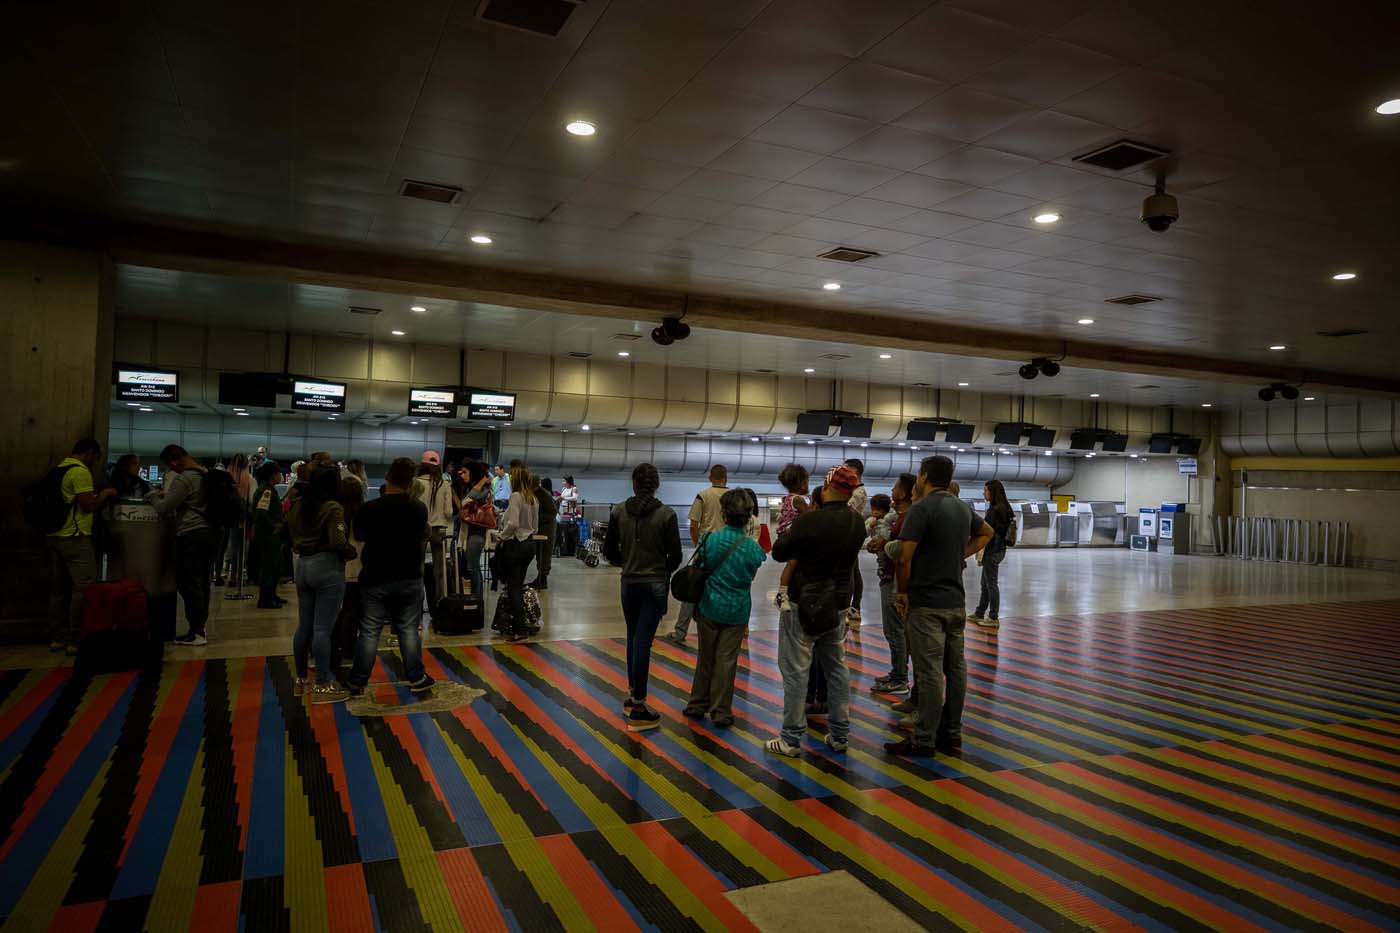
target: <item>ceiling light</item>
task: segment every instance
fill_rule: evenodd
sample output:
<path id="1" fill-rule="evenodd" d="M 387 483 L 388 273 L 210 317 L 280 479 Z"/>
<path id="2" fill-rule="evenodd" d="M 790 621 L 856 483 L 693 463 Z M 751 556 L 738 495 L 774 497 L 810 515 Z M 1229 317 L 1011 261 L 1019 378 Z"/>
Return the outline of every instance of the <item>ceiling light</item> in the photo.
<path id="1" fill-rule="evenodd" d="M 859 446 L 862 448 L 868 448 L 869 444 L 866 442 L 862 442 Z"/>
<path id="2" fill-rule="evenodd" d="M 1097 455 L 1096 454 L 1091 452 L 1086 455 L 1089 458 L 1093 458 Z"/>
<path id="3" fill-rule="evenodd" d="M 850 444 L 850 440 L 848 439 L 843 439 L 842 442 L 844 444 Z"/>
<path id="4" fill-rule="evenodd" d="M 892 358 L 892 354 L 884 353 L 879 354 L 879 358 L 883 360 L 887 360 Z"/>
<path id="5" fill-rule="evenodd" d="M 960 447 L 954 446 L 953 445 L 952 450 L 956 452 L 960 451 Z"/>
<path id="6" fill-rule="evenodd" d="M 804 373 L 811 374 L 815 372 L 815 368 L 804 368 Z"/>
<path id="7" fill-rule="evenodd" d="M 904 442 L 898 442 L 897 445 L 898 447 L 902 447 L 906 446 Z"/>
<path id="8" fill-rule="evenodd" d="M 128 407 L 140 407 L 140 403 L 127 403 Z"/>
<path id="9" fill-rule="evenodd" d="M 1130 459 L 1135 459 L 1139 458 L 1137 454 L 1130 454 Z"/>
<path id="10" fill-rule="evenodd" d="M 1277 345 L 1272 345 L 1268 348 L 1272 351 L 1279 351 L 1286 350 L 1286 345 L 1276 344 Z"/>
<path id="11" fill-rule="evenodd" d="M 751 441 L 754 442 L 760 442 L 761 438 L 757 436 L 753 436 L 755 437 L 751 437 Z"/>
<path id="12" fill-rule="evenodd" d="M 791 436 L 785 436 L 784 435 L 783 440 L 787 441 L 791 441 L 792 440 Z"/>
<path id="13" fill-rule="evenodd" d="M 578 136 L 591 136 L 595 134 L 597 130 L 595 124 L 584 120 L 575 120 L 568 123 L 565 128 L 568 133 Z"/>
<path id="14" fill-rule="evenodd" d="M 1044 456 L 1052 456 L 1052 452 L 1048 450 L 1044 452 Z"/>
<path id="15" fill-rule="evenodd" d="M 815 444 L 815 440 L 808 440 L 806 443 L 809 445 L 813 445 Z"/>
<path id="16" fill-rule="evenodd" d="M 333 415 L 329 416 L 328 415 L 328 420 L 336 420 L 337 416 Z"/>
<path id="17" fill-rule="evenodd" d="M 482 234 L 475 234 L 470 237 L 471 242 L 478 245 L 489 245 L 494 241 L 490 236 Z"/>
<path id="18" fill-rule="evenodd" d="M 138 411 L 150 413 L 154 411 L 154 409 L 146 407 L 140 407 Z"/>
<path id="19" fill-rule="evenodd" d="M 627 351 L 618 351 L 617 355 L 620 357 L 629 357 L 631 352 Z"/>
<path id="20" fill-rule="evenodd" d="M 917 446 L 913 446 L 909 448 L 911 449 L 910 450 L 914 452 L 918 452 L 919 448 Z"/>
<path id="21" fill-rule="evenodd" d="M 1387 115 L 1393 115 L 1400 114 L 1400 98 L 1385 101 L 1377 106 L 1375 110 L 1378 114 Z"/>
<path id="22" fill-rule="evenodd" d="M 394 336 L 405 336 L 405 332 L 401 330 L 392 330 L 391 333 Z"/>
<path id="23" fill-rule="evenodd" d="M 1332 279 L 1335 281 L 1349 281 L 1354 279 L 1358 276 L 1353 272 L 1341 272 L 1332 275 Z"/>
<path id="24" fill-rule="evenodd" d="M 841 290 L 841 284 L 836 282 L 827 282 L 822 286 L 824 290 L 831 291 Z"/>
<path id="25" fill-rule="evenodd" d="M 628 432 L 628 437 L 636 436 L 636 432 Z"/>
<path id="26" fill-rule="evenodd" d="M 582 424 L 580 430 L 587 432 L 591 430 L 590 424 Z"/>
<path id="27" fill-rule="evenodd" d="M 238 411 L 234 413 L 237 416 L 249 416 L 249 413 L 245 411 Z"/>
<path id="28" fill-rule="evenodd" d="M 970 384 L 967 382 L 959 382 L 957 383 L 958 387 L 968 387 Z"/>
<path id="29" fill-rule="evenodd" d="M 1036 215 L 1033 219 L 1037 224 L 1049 224 L 1057 222 L 1060 218 L 1059 213 L 1049 212 Z"/>
<path id="30" fill-rule="evenodd" d="M 1316 397 L 1312 396 L 1306 396 L 1302 398 L 1305 401 L 1314 401 Z"/>
<path id="31" fill-rule="evenodd" d="M 1088 397 L 1096 399 L 1100 397 L 1100 393 L 1091 393 Z"/>
<path id="32" fill-rule="evenodd" d="M 1076 322 L 1080 325 L 1091 325 L 1095 323 L 1094 319 L 1090 318 L 1081 318 Z"/>
<path id="33" fill-rule="evenodd" d="M 1210 408 L 1212 407 L 1212 403 L 1206 402 L 1208 403 L 1202 403 L 1201 406 L 1203 408 Z"/>
<path id="34" fill-rule="evenodd" d="M 410 311 L 417 313 L 423 313 L 427 311 L 427 307 L 416 305 L 411 307 Z"/>

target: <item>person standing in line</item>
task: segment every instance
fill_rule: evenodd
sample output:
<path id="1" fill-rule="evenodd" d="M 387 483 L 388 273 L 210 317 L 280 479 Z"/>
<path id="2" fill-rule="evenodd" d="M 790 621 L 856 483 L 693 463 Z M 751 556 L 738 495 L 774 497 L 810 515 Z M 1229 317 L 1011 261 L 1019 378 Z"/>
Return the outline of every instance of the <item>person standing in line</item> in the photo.
<path id="1" fill-rule="evenodd" d="M 362 461 L 348 461 L 339 469 L 340 489 L 338 499 L 343 511 L 349 546 L 355 553 L 345 561 L 345 594 L 332 633 L 331 665 L 337 672 L 351 663 L 363 613 L 359 581 L 359 574 L 362 568 L 361 553 L 364 545 L 354 535 L 354 521 L 358 511 L 365 503 L 368 485 Z"/>
<path id="2" fill-rule="evenodd" d="M 853 470 L 861 482 L 852 493 L 847 504 L 863 521 L 867 518 L 868 492 L 863 483 L 864 462 L 856 457 L 845 461 L 845 466 Z M 863 581 L 858 558 L 852 572 L 854 573 L 851 583 L 851 604 L 847 612 L 847 622 L 853 626 L 859 626 L 861 622 L 860 606 L 863 596 Z"/>
<path id="3" fill-rule="evenodd" d="M 484 578 L 481 564 L 488 531 L 495 527 L 494 505 L 492 498 L 490 473 L 485 464 L 479 461 L 469 461 L 465 467 L 467 489 L 463 496 L 463 525 L 466 529 L 465 548 L 465 562 L 472 595 L 480 597 L 484 595 Z"/>
<path id="4" fill-rule="evenodd" d="M 277 596 L 277 586 L 281 577 L 284 563 L 283 550 L 284 545 L 282 504 L 276 488 L 282 479 L 281 469 L 274 460 L 265 460 L 255 470 L 254 477 L 258 484 L 254 494 L 252 516 L 253 539 L 249 551 L 250 578 L 259 588 L 257 609 L 280 609 L 286 602 Z"/>
<path id="5" fill-rule="evenodd" d="M 423 452 L 413 493 L 425 506 L 428 512 L 430 568 L 424 575 L 429 618 L 440 598 L 448 594 L 446 540 L 454 520 L 460 509 L 460 504 L 442 473 L 440 456 L 437 451 L 428 450 Z"/>
<path id="6" fill-rule="evenodd" d="M 657 727 L 661 716 L 646 705 L 652 644 L 657 626 L 666 612 L 670 577 L 680 565 L 682 558 L 677 516 L 671 508 L 662 504 L 655 496 L 660 483 L 658 470 L 651 463 L 641 463 L 632 472 L 633 496 L 613 509 L 603 547 L 604 556 L 611 563 L 621 568 L 621 603 L 627 631 L 626 661 L 629 693 L 622 703 L 630 731 L 641 731 Z"/>
<path id="7" fill-rule="evenodd" d="M 812 507 L 808 499 L 810 478 L 809 471 L 799 464 L 790 463 L 781 470 L 778 476 L 779 481 L 786 491 L 782 499 L 776 533 L 779 537 L 788 531 L 797 516 Z M 787 590 L 796 567 L 795 562 L 790 561 L 784 565 L 775 602 L 780 612 L 790 608 Z"/>
<path id="8" fill-rule="evenodd" d="M 497 509 L 502 511 L 507 508 L 513 491 L 512 476 L 499 464 L 494 467 L 494 476 L 492 482 L 492 488 L 494 503 Z"/>
<path id="9" fill-rule="evenodd" d="M 176 588 L 184 604 L 188 631 L 174 640 L 175 645 L 197 647 L 207 645 L 206 627 L 210 606 L 212 568 L 215 552 L 216 534 L 207 519 L 204 486 L 205 469 L 182 446 L 171 444 L 162 449 L 160 457 L 173 475 L 163 489 L 150 493 L 148 499 L 162 518 L 176 517 L 175 576 Z"/>
<path id="10" fill-rule="evenodd" d="M 420 696 L 431 692 L 434 681 L 424 670 L 421 653 L 422 571 L 428 528 L 427 508 L 410 494 L 415 468 L 410 458 L 398 458 L 389 466 L 382 494 L 359 509 L 354 520 L 354 536 L 364 543 L 359 577 L 363 607 L 352 670 L 346 682 L 350 696 L 363 696 L 377 656 L 380 630 L 387 624 L 394 628 L 409 690 Z"/>
<path id="11" fill-rule="evenodd" d="M 844 465 L 833 470 L 819 494 L 820 506 L 798 516 L 773 547 L 774 560 L 798 562 L 788 593 L 794 609 L 781 613 L 779 631 L 779 668 L 783 678 L 784 708 L 781 735 L 764 743 L 769 753 L 798 758 L 806 725 L 805 705 L 810 668 L 817 657 L 826 684 L 829 715 L 826 745 L 838 754 L 846 751 L 849 731 L 849 686 L 845 655 L 846 620 L 842 608 L 849 606 L 852 569 L 866 536 L 863 520 L 847 502 L 861 481 L 855 470 Z"/>
<path id="12" fill-rule="evenodd" d="M 909 695 L 907 638 L 902 619 L 894 611 L 894 562 L 886 553 L 886 544 L 897 539 L 903 518 L 912 504 L 913 491 L 918 479 L 912 474 L 902 473 L 896 479 L 889 497 L 892 508 L 876 526 L 866 549 L 876 554 L 881 597 L 882 628 L 890 650 L 891 668 L 888 674 L 876 679 L 871 688 L 872 692 L 900 696 Z"/>
<path id="13" fill-rule="evenodd" d="M 253 490 L 253 481 L 249 469 L 249 460 L 245 454 L 236 453 L 229 462 L 228 471 L 233 480 L 234 491 L 241 506 L 241 511 L 232 524 L 224 530 L 218 545 L 219 552 L 215 567 L 215 586 L 236 586 L 244 570 L 244 556 L 247 516 L 251 506 Z"/>
<path id="14" fill-rule="evenodd" d="M 560 494 L 560 517 L 572 519 L 578 517 L 581 500 L 581 495 L 572 475 L 564 475 L 563 484 Z"/>
<path id="15" fill-rule="evenodd" d="M 709 471 L 710 486 L 698 493 L 690 507 L 688 515 L 688 528 L 693 548 L 698 547 L 701 536 L 724 528 L 724 519 L 721 500 L 727 489 L 727 467 L 716 463 Z M 681 603 L 678 612 L 678 617 L 673 629 L 665 637 L 674 644 L 683 645 L 688 634 L 689 626 L 695 610 L 695 604 Z"/>
<path id="16" fill-rule="evenodd" d="M 539 508 L 539 532 L 537 538 L 537 571 L 535 579 L 526 585 L 539 591 L 546 590 L 548 586 L 548 575 L 552 565 L 552 559 L 557 529 L 558 504 L 553 493 L 551 480 L 546 477 L 538 481 L 536 488 L 536 497 Z"/>
<path id="17" fill-rule="evenodd" d="M 919 688 L 913 736 L 884 746 L 889 753 L 910 756 L 933 756 L 937 750 L 949 755 L 961 749 L 961 720 L 966 691 L 966 668 L 964 649 L 966 615 L 962 568 L 966 559 L 981 550 L 992 539 L 992 531 L 972 509 L 949 492 L 954 466 L 947 456 L 931 456 L 922 461 L 916 487 L 919 500 L 907 513 L 900 534 L 901 547 L 896 566 L 895 610 L 906 622 L 914 671 Z"/>
<path id="18" fill-rule="evenodd" d="M 527 467 L 516 460 L 512 465 L 507 486 L 512 490 L 499 530 L 498 561 L 506 587 L 509 601 L 511 630 L 507 640 L 513 643 L 525 641 L 534 633 L 527 619 L 524 597 L 525 578 L 529 565 L 536 555 L 534 537 L 539 531 L 539 508 L 532 477 Z"/>
<path id="19" fill-rule="evenodd" d="M 1000 602 L 999 578 L 999 566 L 1004 561 L 1007 550 L 1007 535 L 1015 517 L 1001 481 L 992 479 L 984 485 L 984 499 L 989 503 L 984 521 L 993 530 L 993 538 L 983 553 L 978 607 L 969 620 L 982 627 L 993 629 L 1000 627 L 998 619 Z"/>
<path id="20" fill-rule="evenodd" d="M 306 489 L 287 514 L 287 526 L 294 550 L 299 556 L 295 573 L 298 602 L 298 626 L 293 638 L 293 658 L 296 675 L 295 694 L 300 696 L 308 693 L 308 662 L 313 654 L 316 662 L 316 683 L 309 690 L 312 703 L 331 703 L 344 700 L 349 694 L 336 680 L 337 669 L 331 662 L 333 629 L 345 594 L 345 562 L 354 556 L 354 549 L 349 543 L 344 511 L 339 499 L 341 488 L 339 471 L 334 465 L 313 462 Z"/>
<path id="21" fill-rule="evenodd" d="M 101 461 L 102 445 L 94 438 L 82 438 L 73 445 L 70 455 L 59 462 L 43 482 L 55 482 L 65 510 L 56 530 L 46 531 L 45 542 L 50 558 L 51 575 L 49 608 L 50 650 L 76 656 L 83 609 L 83 593 L 87 586 L 95 582 L 97 574 L 96 554 L 93 544 L 93 514 L 117 496 L 117 489 L 110 485 L 99 492 L 95 491 L 92 469 Z"/>
<path id="22" fill-rule="evenodd" d="M 751 613 L 751 594 L 753 579 L 767 556 L 757 542 L 746 530 L 756 505 L 752 492 L 744 488 L 726 491 L 720 499 L 724 525 L 719 531 L 706 534 L 698 546 L 701 566 L 710 570 L 702 598 L 694 613 L 699 641 L 697 661 L 690 695 L 683 714 L 691 718 L 708 717 L 718 729 L 732 726 L 734 719 L 732 708 L 738 658 Z"/>

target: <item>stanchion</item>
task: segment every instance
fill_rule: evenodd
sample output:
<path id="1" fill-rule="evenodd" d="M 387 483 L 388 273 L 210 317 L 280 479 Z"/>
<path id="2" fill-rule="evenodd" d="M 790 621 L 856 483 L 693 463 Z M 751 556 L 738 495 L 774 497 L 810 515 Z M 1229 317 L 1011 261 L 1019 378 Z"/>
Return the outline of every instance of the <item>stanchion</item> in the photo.
<path id="1" fill-rule="evenodd" d="M 237 581 L 236 590 L 225 594 L 225 600 L 247 600 L 253 598 L 253 594 L 245 594 L 244 589 L 245 576 L 244 569 L 244 561 L 247 544 L 246 540 L 240 533 L 238 544 L 234 554 L 234 575 Z"/>

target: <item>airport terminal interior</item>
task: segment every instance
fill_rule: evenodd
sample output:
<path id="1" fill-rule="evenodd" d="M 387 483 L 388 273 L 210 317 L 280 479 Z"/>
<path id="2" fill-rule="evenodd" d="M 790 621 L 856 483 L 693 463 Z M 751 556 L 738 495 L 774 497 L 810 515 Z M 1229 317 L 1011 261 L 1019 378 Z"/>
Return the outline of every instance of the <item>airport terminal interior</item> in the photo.
<path id="1" fill-rule="evenodd" d="M 213 3 L 4 4 L 0 65 L 0 485 L 0 929 L 22 931 L 1400 929 L 1400 54 L 1400 7 L 1387 2 L 1124 3 L 1107 0 L 298 0 Z M 639 544 L 669 506 L 685 567 L 725 542 L 693 608 L 675 596 L 698 578 Z M 401 628 L 375 614 L 394 582 L 407 586 Z M 823 501 L 794 517 L 793 494 Z"/>

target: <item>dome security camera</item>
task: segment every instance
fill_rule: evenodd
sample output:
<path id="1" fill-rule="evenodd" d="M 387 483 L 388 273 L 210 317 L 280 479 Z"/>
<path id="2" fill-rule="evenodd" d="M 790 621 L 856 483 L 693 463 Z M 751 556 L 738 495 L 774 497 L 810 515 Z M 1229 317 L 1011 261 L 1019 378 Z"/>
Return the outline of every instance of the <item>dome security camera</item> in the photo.
<path id="1" fill-rule="evenodd" d="M 1259 399 L 1265 402 L 1270 402 L 1275 398 L 1276 394 L 1274 388 L 1271 386 L 1267 386 L 1260 389 L 1258 393 Z"/>
<path id="2" fill-rule="evenodd" d="M 679 318 L 673 317 L 667 317 L 662 320 L 661 328 L 673 340 L 678 341 L 683 340 L 689 337 L 691 332 L 691 327 Z"/>
<path id="3" fill-rule="evenodd" d="M 1055 377 L 1060 373 L 1061 367 L 1059 363 L 1053 360 L 1046 359 L 1039 362 L 1040 371 L 1047 377 Z"/>
<path id="4" fill-rule="evenodd" d="M 1028 380 L 1034 380 L 1039 374 L 1039 370 L 1035 363 L 1028 363 L 1023 365 L 1019 369 L 1019 373 L 1022 378 Z"/>
<path id="5" fill-rule="evenodd" d="M 1142 204 L 1140 219 L 1152 232 L 1165 232 L 1180 216 L 1177 200 L 1165 192 L 1163 182 L 1158 182 L 1155 193 L 1147 197 Z"/>
<path id="6" fill-rule="evenodd" d="M 1285 385 L 1279 388 L 1280 393 L 1285 400 L 1294 401 L 1299 397 L 1299 391 L 1295 386 L 1289 385 Z"/>
<path id="7" fill-rule="evenodd" d="M 674 339 L 666 330 L 663 326 L 657 326 L 651 332 L 651 337 L 654 342 L 662 346 L 668 346 L 674 343 Z"/>

